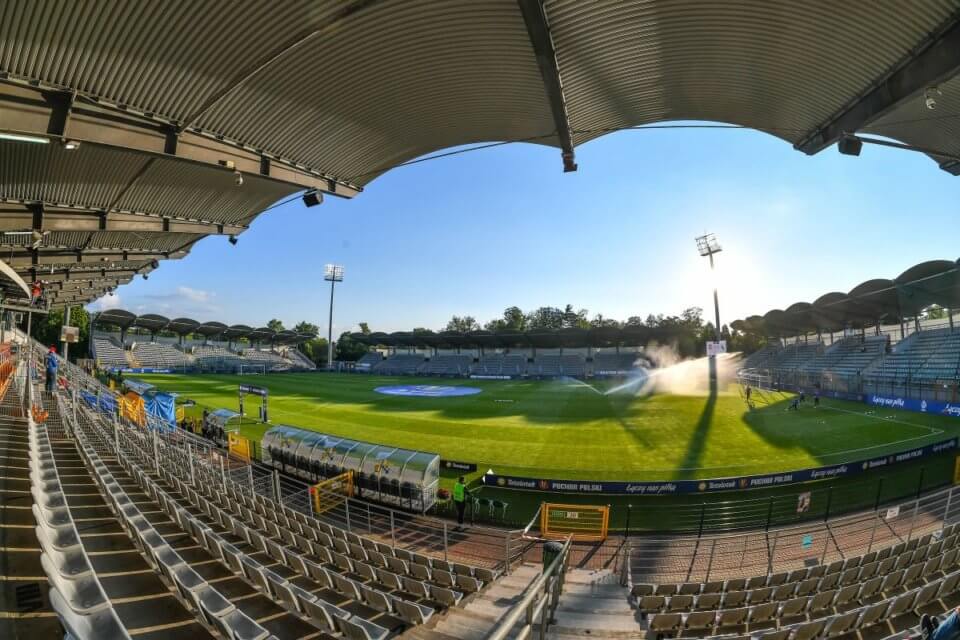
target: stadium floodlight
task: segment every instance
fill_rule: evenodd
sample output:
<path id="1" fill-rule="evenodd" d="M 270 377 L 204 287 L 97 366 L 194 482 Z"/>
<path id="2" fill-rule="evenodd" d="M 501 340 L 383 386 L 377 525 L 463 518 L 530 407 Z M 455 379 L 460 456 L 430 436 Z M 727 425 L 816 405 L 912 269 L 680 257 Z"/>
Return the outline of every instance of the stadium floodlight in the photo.
<path id="1" fill-rule="evenodd" d="M 714 234 L 710 233 L 696 238 L 696 243 L 700 256 L 705 257 L 709 257 L 711 272 L 714 272 L 714 254 L 721 252 L 722 248 L 716 238 Z M 717 287 L 715 283 L 713 293 L 715 312 L 715 331 L 716 341 L 719 343 L 721 339 L 720 320 Z"/>
<path id="2" fill-rule="evenodd" d="M 334 295 L 335 283 L 343 281 L 344 273 L 344 266 L 335 264 L 329 263 L 324 266 L 324 280 L 330 281 L 330 298 L 328 322 L 328 355 L 327 368 L 333 370 L 333 352 L 332 329 Z"/>

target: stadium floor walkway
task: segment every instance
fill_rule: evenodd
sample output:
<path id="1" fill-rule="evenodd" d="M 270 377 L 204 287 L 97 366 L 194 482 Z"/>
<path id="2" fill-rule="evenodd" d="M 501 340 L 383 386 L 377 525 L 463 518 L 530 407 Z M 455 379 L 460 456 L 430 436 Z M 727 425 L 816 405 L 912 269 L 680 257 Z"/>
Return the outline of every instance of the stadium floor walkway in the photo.
<path id="1" fill-rule="evenodd" d="M 40 562 L 40 546 L 34 531 L 35 523 L 32 511 L 33 499 L 30 488 L 27 422 L 15 401 L 16 397 L 12 391 L 0 406 L 0 638 L 15 640 L 38 640 L 63 636 L 62 628 L 50 605 L 48 597 L 49 586 Z"/>

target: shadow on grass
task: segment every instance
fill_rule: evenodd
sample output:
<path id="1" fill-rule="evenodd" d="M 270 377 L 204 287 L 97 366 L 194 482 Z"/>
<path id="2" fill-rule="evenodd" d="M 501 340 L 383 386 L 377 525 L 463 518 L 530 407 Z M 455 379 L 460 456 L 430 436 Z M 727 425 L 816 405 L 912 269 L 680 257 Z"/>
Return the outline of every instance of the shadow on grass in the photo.
<path id="1" fill-rule="evenodd" d="M 695 429 L 688 443 L 685 455 L 675 474 L 675 479 L 685 478 L 691 469 L 698 469 L 703 456 L 707 439 L 713 420 L 718 394 L 718 384 L 715 358 L 711 358 L 709 369 L 709 392 L 700 415 Z"/>

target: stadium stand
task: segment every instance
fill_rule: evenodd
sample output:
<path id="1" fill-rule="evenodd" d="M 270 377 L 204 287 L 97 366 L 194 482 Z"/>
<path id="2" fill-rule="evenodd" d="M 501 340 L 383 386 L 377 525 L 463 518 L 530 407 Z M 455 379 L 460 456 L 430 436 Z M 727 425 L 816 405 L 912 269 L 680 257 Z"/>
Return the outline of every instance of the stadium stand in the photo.
<path id="1" fill-rule="evenodd" d="M 284 371 L 292 368 L 291 362 L 275 352 L 268 350 L 254 349 L 252 348 L 243 350 L 243 356 L 247 363 L 254 364 L 262 364 L 270 371 Z"/>
<path id="2" fill-rule="evenodd" d="M 637 353 L 598 353 L 594 355 L 592 363 L 592 372 L 596 375 L 602 375 L 625 374 L 635 369 L 637 361 L 641 356 Z"/>
<path id="3" fill-rule="evenodd" d="M 768 365 L 771 369 L 788 370 L 794 370 L 798 369 L 806 362 L 821 352 L 822 346 L 819 342 L 810 344 L 792 344 L 786 346 L 773 356 Z"/>
<path id="4" fill-rule="evenodd" d="M 371 370 L 376 373 L 387 375 L 414 375 L 424 363 L 424 357 L 419 354 L 395 354 L 378 363 L 373 366 Z"/>
<path id="5" fill-rule="evenodd" d="M 869 379 L 881 382 L 941 381 L 950 381 L 957 380 L 960 373 L 960 333 L 947 330 L 934 330 L 915 333 L 893 347 L 892 351 L 873 364 L 865 374 Z"/>
<path id="6" fill-rule="evenodd" d="M 337 637 L 384 640 L 429 621 L 437 613 L 460 605 L 467 595 L 478 593 L 499 577 L 496 570 L 435 558 L 350 532 L 251 491 L 249 480 L 234 483 L 213 460 L 221 457 L 205 443 L 176 430 L 161 438 L 158 431 L 114 427 L 108 413 L 97 412 L 98 401 L 78 403 L 76 412 L 60 410 L 71 396 L 43 394 L 62 439 L 51 447 L 45 426 L 29 421 L 37 535 L 45 552 L 39 557 L 51 585 L 50 601 L 73 638 L 203 638 L 215 631 L 225 638 L 272 638 Z M 71 519 L 82 510 L 86 523 L 93 514 L 88 509 L 99 509 L 96 528 L 85 533 Z M 98 384 L 62 362 L 71 383 L 89 389 Z M 65 468 L 70 476 L 70 490 L 58 483 Z M 109 567 L 131 568 L 130 573 Z"/>
<path id="7" fill-rule="evenodd" d="M 749 634 L 755 637 L 800 638 L 825 638 L 887 624 L 899 618 L 907 618 L 908 627 L 916 623 L 916 611 L 923 611 L 957 592 L 960 579 L 960 540 L 956 525 L 950 525 L 937 536 L 929 534 L 861 555 L 800 569 L 701 583 L 636 583 L 631 588 L 631 600 L 643 618 L 649 617 L 649 630 L 655 634 L 696 633 L 707 635 Z"/>
<path id="8" fill-rule="evenodd" d="M 527 360 L 525 356 L 508 354 L 494 354 L 482 356 L 473 368 L 473 373 L 479 375 L 508 376 L 518 376 L 522 375 L 526 372 Z"/>
<path id="9" fill-rule="evenodd" d="M 865 339 L 859 336 L 853 336 L 841 340 L 828 347 L 823 351 L 817 353 L 800 365 L 799 370 L 808 373 L 822 373 L 827 371 L 838 373 L 860 374 L 868 365 L 884 352 L 887 340 L 885 336 L 872 336 Z"/>
<path id="10" fill-rule="evenodd" d="M 131 350 L 133 356 L 142 367 L 163 368 L 176 368 L 181 369 L 192 365 L 192 359 L 181 351 L 171 345 L 153 342 L 136 342 Z"/>
<path id="11" fill-rule="evenodd" d="M 534 358 L 533 362 L 528 365 L 527 369 L 528 375 L 548 377 L 560 376 L 581 377 L 585 376 L 585 361 L 582 355 L 544 355 Z"/>
<path id="12" fill-rule="evenodd" d="M 750 369 L 764 369 L 768 368 L 775 357 L 782 349 L 781 345 L 777 344 L 769 344 L 750 355 L 744 360 L 743 367 Z"/>
<path id="13" fill-rule="evenodd" d="M 295 348 L 289 348 L 284 351 L 283 356 L 292 363 L 294 368 L 309 370 L 316 370 L 316 365 L 308 358 L 305 355 Z"/>
<path id="14" fill-rule="evenodd" d="M 473 360 L 472 356 L 462 355 L 437 355 L 421 365 L 417 373 L 432 375 L 457 376 L 468 374 L 470 370 Z"/>
<path id="15" fill-rule="evenodd" d="M 128 362 L 123 349 L 111 338 L 100 338 L 94 337 L 91 343 L 93 347 L 94 357 L 103 367 L 126 367 Z"/>
<path id="16" fill-rule="evenodd" d="M 363 370 L 370 369 L 375 365 L 383 361 L 383 357 L 378 351 L 372 351 L 367 353 L 366 353 L 357 361 L 356 365 L 358 369 Z"/>

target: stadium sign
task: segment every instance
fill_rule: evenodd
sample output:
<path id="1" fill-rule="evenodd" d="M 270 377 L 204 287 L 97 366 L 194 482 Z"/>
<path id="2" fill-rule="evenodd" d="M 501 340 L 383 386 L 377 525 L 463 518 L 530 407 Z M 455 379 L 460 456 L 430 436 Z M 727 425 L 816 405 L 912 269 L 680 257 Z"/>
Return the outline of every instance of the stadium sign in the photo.
<path id="1" fill-rule="evenodd" d="M 933 413 L 956 417 L 960 417 L 960 406 L 954 403 L 912 398 L 906 398 L 894 396 L 886 396 L 875 394 L 870 394 L 865 399 L 868 405 L 925 413 Z"/>
<path id="2" fill-rule="evenodd" d="M 248 384 L 239 384 L 239 393 L 244 394 L 250 394 L 259 396 L 264 397 L 268 397 L 268 389 Z"/>
<path id="3" fill-rule="evenodd" d="M 136 368 L 126 367 L 114 367 L 107 370 L 114 373 L 119 372 L 125 374 L 170 374 L 175 372 L 171 369 L 165 368 L 137 367 Z"/>
<path id="4" fill-rule="evenodd" d="M 713 479 L 660 482 L 615 482 L 545 479 L 487 474 L 482 477 L 482 483 L 491 487 L 563 493 L 594 494 L 665 495 L 705 493 L 752 489 L 797 484 L 812 481 L 852 476 L 878 468 L 915 460 L 956 449 L 958 445 L 957 437 L 914 449 L 869 459 L 815 468 L 769 474 Z"/>
<path id="5" fill-rule="evenodd" d="M 474 472 L 478 469 L 476 463 L 448 460 L 441 460 L 441 467 L 443 468 L 469 472 Z"/>

